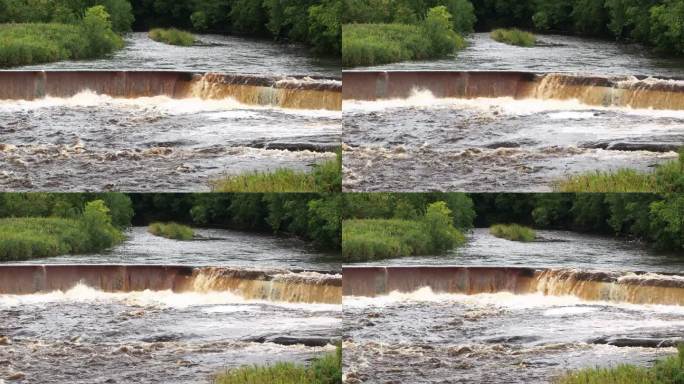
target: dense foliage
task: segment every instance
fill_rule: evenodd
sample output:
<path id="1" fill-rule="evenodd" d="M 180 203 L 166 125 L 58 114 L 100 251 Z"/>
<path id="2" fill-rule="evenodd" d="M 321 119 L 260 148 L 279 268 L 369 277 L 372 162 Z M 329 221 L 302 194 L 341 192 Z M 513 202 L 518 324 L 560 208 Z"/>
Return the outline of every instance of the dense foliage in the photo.
<path id="1" fill-rule="evenodd" d="M 113 31 L 110 16 L 102 5 L 86 9 L 83 17 L 71 24 L 49 23 L 0 24 L 0 67 L 8 67 L 57 61 L 62 60 L 95 58 L 111 52 L 123 46 L 123 39 Z"/>
<path id="2" fill-rule="evenodd" d="M 148 227 L 148 232 L 154 235 L 171 239 L 180 240 L 192 240 L 194 236 L 194 230 L 190 227 L 180 224 L 174 222 L 164 223 L 157 222 L 151 223 Z"/>
<path id="3" fill-rule="evenodd" d="M 113 31 L 120 33 L 130 31 L 134 19 L 131 5 L 128 0 L 53 0 L 49 1 L 41 0 L 0 0 L 0 23 L 47 23 L 70 24 L 79 24 L 86 15 L 89 8 L 100 6 L 109 15 Z"/>

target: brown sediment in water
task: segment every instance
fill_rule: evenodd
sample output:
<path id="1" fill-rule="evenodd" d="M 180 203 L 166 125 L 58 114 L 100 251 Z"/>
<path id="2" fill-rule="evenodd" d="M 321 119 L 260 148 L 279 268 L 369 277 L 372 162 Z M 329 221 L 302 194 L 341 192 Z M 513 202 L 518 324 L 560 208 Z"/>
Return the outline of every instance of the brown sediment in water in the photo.
<path id="1" fill-rule="evenodd" d="M 350 296 L 366 296 L 371 297 L 388 294 L 393 291 L 411 292 L 427 286 L 437 293 L 465 294 L 469 295 L 485 293 L 510 292 L 516 294 L 530 294 L 539 293 L 556 296 L 575 296 L 588 301 L 599 301 L 622 302 L 638 304 L 684 305 L 684 277 L 678 276 L 647 273 L 614 273 L 568 269 L 539 269 L 519 267 L 506 268 L 502 267 L 345 267 L 343 271 L 343 294 Z"/>
<path id="2" fill-rule="evenodd" d="M 190 292 L 218 292 L 227 291 L 247 299 L 292 302 L 339 304 L 342 298 L 342 284 L 340 275 L 311 272 L 276 270 L 265 271 L 215 267 L 215 268 L 202 267 L 134 265 L 0 265 L 0 294 L 24 295 L 57 291 L 67 291 L 80 283 L 105 292 L 128 292 L 148 290 L 156 291 L 169 290 L 177 293 Z"/>
<path id="3" fill-rule="evenodd" d="M 151 71 L 0 71 L 0 100 L 32 100 L 48 97 L 71 97 L 86 90 L 117 98 L 128 98 L 164 96 L 180 99 L 194 97 L 205 99 L 217 99 L 232 98 L 244 104 L 274 106 L 286 108 L 341 110 L 342 94 L 341 82 L 330 79 L 317 79 L 301 77 L 272 77 L 228 74 Z"/>
<path id="4" fill-rule="evenodd" d="M 452 72 L 448 71 L 432 72 L 413 72 L 407 71 L 385 72 L 343 72 L 343 100 L 371 100 L 408 98 L 415 90 L 429 90 L 436 98 L 487 98 L 510 97 L 516 99 L 577 100 L 587 105 L 680 110 L 684 108 L 684 81 L 672 79 L 640 78 L 629 76 L 590 76 L 552 73 L 546 74 L 538 74 L 526 72 Z"/>

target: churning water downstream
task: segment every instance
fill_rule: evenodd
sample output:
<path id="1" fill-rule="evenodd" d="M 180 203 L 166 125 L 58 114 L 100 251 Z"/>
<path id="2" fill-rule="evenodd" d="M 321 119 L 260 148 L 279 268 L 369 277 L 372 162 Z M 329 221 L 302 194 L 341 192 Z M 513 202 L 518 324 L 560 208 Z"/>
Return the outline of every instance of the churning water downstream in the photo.
<path id="1" fill-rule="evenodd" d="M 97 60 L 67 61 L 21 67 L 23 69 L 48 70 L 156 70 L 193 71 L 205 72 L 210 71 L 246 74 L 276 75 L 326 76 L 340 78 L 340 65 L 338 59 L 316 57 L 304 47 L 296 44 L 281 44 L 262 39 L 216 35 L 196 35 L 198 42 L 191 47 L 180 47 L 153 41 L 144 33 L 131 33 L 126 36 L 126 46 L 109 57 Z"/>
<path id="2" fill-rule="evenodd" d="M 324 352 L 334 350 L 333 344 L 341 336 L 340 276 L 305 272 L 297 273 L 219 268 L 125 266 L 2 266 L 0 288 L 0 332 L 3 345 L 0 349 L 0 377 L 24 376 L 24 382 L 47 383 L 97 383 L 128 382 L 151 383 L 209 383 L 213 375 L 227 368 L 248 364 L 282 361 L 304 362 Z"/>
<path id="3" fill-rule="evenodd" d="M 6 87 L 0 94 L 0 165 L 0 185 L 15 190 L 87 191 L 92 190 L 150 191 L 201 191 L 210 189 L 210 180 L 229 174 L 285 168 L 309 170 L 311 165 L 334 158 L 333 150 L 340 144 L 339 82 L 332 79 L 276 78 L 153 72 L 16 72 L 11 75 L 6 72 L 0 82 Z"/>
<path id="4" fill-rule="evenodd" d="M 635 44 L 622 44 L 606 40 L 557 35 L 537 35 L 537 45 L 531 48 L 515 46 L 497 42 L 490 38 L 489 33 L 475 33 L 467 39 L 468 47 L 451 58 L 435 60 L 394 63 L 372 67 L 358 68 L 366 70 L 484 70 L 540 72 L 565 72 L 610 75 L 640 75 L 647 76 L 680 77 L 684 76 L 684 60 L 660 57 L 650 52 L 648 48 Z"/>
<path id="5" fill-rule="evenodd" d="M 676 150 L 684 144 L 684 115 L 681 94 L 681 81 L 490 72 L 444 72 L 427 74 L 418 72 L 345 72 L 345 88 L 343 141 L 345 145 L 345 189 L 351 191 L 395 190 L 406 191 L 453 190 L 482 191 L 549 191 L 557 181 L 571 175 L 597 170 L 615 170 L 627 167 L 647 172 L 656 165 L 676 158 Z"/>

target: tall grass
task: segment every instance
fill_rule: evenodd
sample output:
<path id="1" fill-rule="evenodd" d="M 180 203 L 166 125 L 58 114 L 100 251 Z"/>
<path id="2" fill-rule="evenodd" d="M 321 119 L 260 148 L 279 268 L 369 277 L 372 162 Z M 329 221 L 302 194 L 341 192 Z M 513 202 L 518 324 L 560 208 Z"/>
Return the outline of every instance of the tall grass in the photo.
<path id="1" fill-rule="evenodd" d="M 679 159 L 661 165 L 653 172 L 640 172 L 630 169 L 621 169 L 614 172 L 603 172 L 599 171 L 572 176 L 568 178 L 555 183 L 554 190 L 561 192 L 633 192 L 656 193 L 684 193 L 684 147 L 679 150 Z"/>
<path id="2" fill-rule="evenodd" d="M 415 255 L 423 255 L 438 254 L 465 243 L 465 236 L 452 226 L 451 213 L 442 201 L 429 206 L 425 217 L 417 220 L 387 219 L 362 219 L 344 220 L 342 228 L 342 248 L 343 256 L 347 262 L 374 260 Z"/>
<path id="3" fill-rule="evenodd" d="M 530 242 L 535 240 L 536 234 L 533 229 L 516 224 L 498 224 L 490 226 L 490 233 L 494 236 L 514 241 L 526 242 Z"/>
<path id="4" fill-rule="evenodd" d="M 149 31 L 148 35 L 151 39 L 155 41 L 173 45 L 184 46 L 190 46 L 194 44 L 196 40 L 194 35 L 188 32 L 182 31 L 175 28 L 166 29 L 156 28 Z"/>
<path id="5" fill-rule="evenodd" d="M 88 204 L 82 216 L 72 219 L 51 217 L 47 218 L 32 217 L 28 218 L 6 218 L 0 219 L 0 261 L 14 261 L 56 256 L 64 254 L 76 254 L 99 251 L 110 247 L 123 241 L 124 237 L 120 230 L 112 226 L 108 210 L 102 201 L 98 200 Z"/>
<path id="6" fill-rule="evenodd" d="M 8 24 L 0 24 L 0 67 L 9 67 L 51 62 L 63 60 L 74 60 L 94 58 L 102 56 L 123 47 L 123 39 L 112 31 L 108 15 L 101 6 L 88 9 L 84 18 L 76 24 L 42 23 Z"/>
<path id="7" fill-rule="evenodd" d="M 192 240 L 194 236 L 194 230 L 187 226 L 172 222 L 166 223 L 155 222 L 148 226 L 148 232 L 154 235 L 171 239 L 180 240 Z"/>
<path id="8" fill-rule="evenodd" d="M 273 365 L 261 366 L 256 365 L 250 366 L 244 366 L 219 375 L 214 379 L 214 384 L 337 384 L 342 382 L 342 366 L 341 362 L 342 350 L 338 345 L 336 353 L 330 353 L 315 359 L 308 366 L 290 363 L 277 363 Z"/>
<path id="9" fill-rule="evenodd" d="M 511 45 L 526 47 L 533 47 L 536 43 L 536 37 L 531 33 L 519 30 L 520 29 L 497 29 L 493 30 L 490 34 L 491 38 L 499 42 L 505 43 Z"/>
<path id="10" fill-rule="evenodd" d="M 624 364 L 609 368 L 590 368 L 570 373 L 554 382 L 557 384 L 675 384 L 684 382 L 684 345 L 678 346 L 678 355 L 670 357 L 659 361 L 653 366 L 649 368 Z"/>
<path id="11" fill-rule="evenodd" d="M 270 172 L 253 172 L 230 176 L 210 181 L 210 186 L 214 192 L 273 192 L 277 193 L 296 192 L 317 192 L 324 193 L 341 191 L 342 178 L 341 169 L 341 152 L 338 151 L 336 159 L 314 165 L 311 172 L 296 171 L 291 169 L 280 169 Z"/>

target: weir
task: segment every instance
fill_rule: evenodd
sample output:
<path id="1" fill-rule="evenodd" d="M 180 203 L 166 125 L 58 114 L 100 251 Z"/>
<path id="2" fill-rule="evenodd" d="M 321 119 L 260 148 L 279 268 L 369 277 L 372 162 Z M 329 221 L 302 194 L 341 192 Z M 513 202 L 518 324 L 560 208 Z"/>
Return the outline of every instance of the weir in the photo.
<path id="1" fill-rule="evenodd" d="M 46 97 L 68 98 L 86 90 L 116 98 L 130 98 L 164 96 L 178 99 L 195 97 L 203 99 L 219 99 L 232 98 L 242 103 L 252 105 L 276 106 L 286 108 L 341 110 L 342 88 L 340 81 L 330 78 L 290 77 L 274 77 L 228 74 L 154 71 L 0 71 L 0 100 L 34 100 Z"/>
<path id="2" fill-rule="evenodd" d="M 193 292 L 230 292 L 246 299 L 291 302 L 339 304 L 342 298 L 342 281 L 339 275 L 315 272 L 276 270 L 254 270 L 214 267 L 161 266 L 147 265 L 2 265 L 0 269 L 0 294 L 24 295 L 57 291 L 67 291 L 80 283 L 95 289 L 107 292 L 128 292 L 149 290 L 154 291 L 170 290 L 176 293 Z"/>
<path id="3" fill-rule="evenodd" d="M 377 71 L 373 72 L 364 72 L 344 71 L 343 76 L 343 99 L 372 101 L 386 99 L 399 99 L 408 98 L 415 90 L 429 90 L 436 98 L 461 98 L 465 99 L 510 97 L 514 99 L 567 100 L 577 100 L 582 103 L 595 106 L 663 109 L 678 110 L 684 109 L 684 80 L 651 78 L 628 76 L 589 76 L 557 73 L 541 74 L 526 72 L 461 71 L 421 72 L 402 71 L 392 72 Z"/>
<path id="4" fill-rule="evenodd" d="M 587 301 L 604 301 L 640 304 L 684 305 L 684 276 L 655 274 L 640 272 L 628 273 L 588 271 L 571 269 L 540 269 L 519 267 L 346 267 L 343 270 L 343 295 L 348 296 L 361 296 L 374 297 L 396 291 L 407 293 L 428 287 L 437 293 L 464 294 L 468 295 L 488 293 L 507 292 L 515 294 L 531 294 L 540 293 L 545 295 L 560 296 L 572 295 Z"/>

